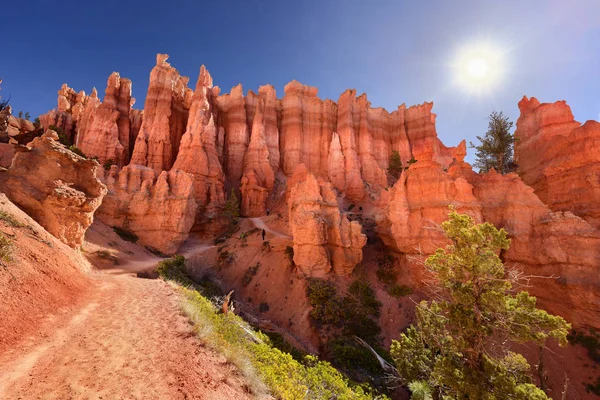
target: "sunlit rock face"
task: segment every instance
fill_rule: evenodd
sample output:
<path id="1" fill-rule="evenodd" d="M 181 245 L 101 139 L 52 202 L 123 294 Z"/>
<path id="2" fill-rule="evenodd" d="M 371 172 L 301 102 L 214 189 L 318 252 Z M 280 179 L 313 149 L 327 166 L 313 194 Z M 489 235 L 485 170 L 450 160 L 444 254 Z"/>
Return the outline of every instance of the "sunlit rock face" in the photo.
<path id="1" fill-rule="evenodd" d="M 49 232 L 66 244 L 74 248 L 80 247 L 83 243 L 85 232 L 92 223 L 94 214 L 106 193 L 106 188 L 96 176 L 98 165 L 96 161 L 83 158 L 70 151 L 58 142 L 58 135 L 53 131 L 49 130 L 40 137 L 35 138 L 27 147 L 21 146 L 16 148 L 17 152 L 8 171 L 0 174 L 0 189 L 17 205 L 26 212 Z"/>
<path id="2" fill-rule="evenodd" d="M 194 194 L 193 176 L 185 172 L 176 170 L 158 172 L 148 167 L 130 164 L 119 171 L 114 165 L 105 178 L 108 192 L 96 216 L 107 225 L 120 228 L 133 233 L 139 237 L 138 243 L 156 250 L 168 255 L 174 254 L 187 237 L 194 223 L 197 205 Z"/>
<path id="3" fill-rule="evenodd" d="M 600 123 L 596 121 L 588 121 L 583 125 L 575 120 L 568 105 L 563 101 L 552 103 L 541 103 L 535 98 L 524 97 L 519 103 L 521 114 L 517 122 L 515 156 L 520 174 L 525 183 L 533 187 L 539 198 L 553 210 L 560 211 L 570 211 L 586 220 L 595 227 L 600 227 Z"/>
<path id="4" fill-rule="evenodd" d="M 367 238 L 362 232 L 362 228 L 359 222 L 355 221 L 350 222 L 346 216 L 340 213 L 335 192 L 330 183 L 318 180 L 303 164 L 299 164 L 290 182 L 288 198 L 289 222 L 293 238 L 294 247 L 294 262 L 304 275 L 314 277 L 323 276 L 331 272 L 340 275 L 347 275 L 351 274 L 355 266 L 362 261 L 362 248 L 366 245 Z"/>
<path id="5" fill-rule="evenodd" d="M 171 169 L 177 156 L 181 139 L 186 129 L 189 110 L 193 91 L 187 87 L 189 77 L 182 77 L 176 69 L 166 62 L 168 55 L 158 53 L 155 67 L 151 71 L 149 85 L 144 108 L 144 115 L 140 129 L 137 136 L 131 160 L 132 164 L 148 166 L 158 172 Z"/>

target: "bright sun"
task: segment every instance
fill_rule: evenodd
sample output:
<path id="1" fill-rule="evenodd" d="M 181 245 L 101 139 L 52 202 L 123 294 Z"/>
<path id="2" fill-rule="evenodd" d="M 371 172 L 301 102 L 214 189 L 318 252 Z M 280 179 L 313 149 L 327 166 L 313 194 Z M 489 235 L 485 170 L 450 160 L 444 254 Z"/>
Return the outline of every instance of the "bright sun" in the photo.
<path id="1" fill-rule="evenodd" d="M 503 58 L 504 52 L 500 49 L 488 43 L 480 43 L 468 46 L 459 51 L 453 66 L 456 83 L 464 90 L 470 93 L 480 94 L 489 92 L 501 83 L 505 68 L 505 63 Z"/>

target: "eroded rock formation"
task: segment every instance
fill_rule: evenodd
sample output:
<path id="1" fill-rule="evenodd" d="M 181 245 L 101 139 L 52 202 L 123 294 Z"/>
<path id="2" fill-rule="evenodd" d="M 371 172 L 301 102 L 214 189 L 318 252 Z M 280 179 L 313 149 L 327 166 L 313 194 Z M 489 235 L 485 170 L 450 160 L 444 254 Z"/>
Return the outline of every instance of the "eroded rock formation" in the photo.
<path id="1" fill-rule="evenodd" d="M 356 265 L 362 261 L 362 248 L 366 245 L 367 237 L 361 232 L 362 228 L 359 222 L 355 221 L 350 222 L 346 216 L 341 214 L 337 202 L 337 197 L 330 182 L 319 181 L 303 164 L 299 164 L 290 181 L 288 200 L 289 216 L 294 245 L 294 261 L 302 273 L 311 277 L 323 276 L 332 271 L 339 275 L 349 275 Z"/>
<path id="2" fill-rule="evenodd" d="M 188 114 L 193 92 L 186 86 L 190 78 L 180 76 L 177 70 L 167 63 L 168 55 L 158 53 L 155 66 L 151 72 L 149 85 L 144 108 L 144 117 L 135 144 L 131 160 L 131 164 L 143 165 L 152 168 L 158 172 L 171 169 L 178 153 L 180 141 L 186 129 Z"/>
<path id="3" fill-rule="evenodd" d="M 521 115 L 517 122 L 515 153 L 515 158 L 523 180 L 533 188 L 542 201 L 555 211 L 570 211 L 586 220 L 596 227 L 600 229 L 600 123 L 596 121 L 588 121 L 583 125 L 575 120 L 568 105 L 563 101 L 542 104 L 535 98 L 524 97 L 519 103 Z"/>
<path id="4" fill-rule="evenodd" d="M 175 170 L 158 172 L 148 167 L 136 165 L 130 165 L 119 171 L 116 166 L 112 167 L 106 178 L 108 193 L 97 213 L 98 218 L 110 226 L 115 226 L 134 233 L 139 237 L 138 243 L 144 245 L 168 255 L 175 253 L 183 241 L 187 238 L 195 218 L 196 204 L 194 193 L 193 177 L 185 172 Z"/>
<path id="5" fill-rule="evenodd" d="M 85 231 L 93 221 L 94 212 L 99 207 L 106 192 L 106 188 L 96 177 L 98 166 L 96 161 L 83 158 L 68 150 L 58 142 L 58 135 L 53 131 L 49 130 L 42 136 L 34 139 L 27 147 L 19 146 L 11 166 L 1 177 L 1 188 L 11 200 L 31 216 L 50 233 L 71 247 L 77 248 L 83 244 Z"/>

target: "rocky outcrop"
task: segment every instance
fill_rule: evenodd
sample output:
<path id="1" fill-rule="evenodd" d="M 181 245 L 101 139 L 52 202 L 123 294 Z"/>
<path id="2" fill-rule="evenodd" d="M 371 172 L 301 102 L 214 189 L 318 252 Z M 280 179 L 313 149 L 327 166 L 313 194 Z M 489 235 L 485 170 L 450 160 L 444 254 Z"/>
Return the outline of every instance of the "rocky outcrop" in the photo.
<path id="1" fill-rule="evenodd" d="M 588 121 L 583 125 L 575 120 L 568 105 L 563 101 L 542 104 L 535 98 L 524 97 L 519 103 L 521 114 L 517 122 L 515 150 L 515 159 L 524 182 L 533 187 L 542 201 L 555 211 L 570 211 L 586 220 L 596 227 L 600 229 L 600 123 L 596 121 Z"/>
<path id="2" fill-rule="evenodd" d="M 223 148 L 224 169 L 228 178 L 235 187 L 239 186 L 243 171 L 244 156 L 248 146 L 249 138 L 246 109 L 246 103 L 244 98 L 242 84 L 233 87 L 230 93 L 219 97 L 217 101 L 220 113 L 220 124 L 223 128 L 224 135 Z"/>
<path id="3" fill-rule="evenodd" d="M 83 158 L 68 150 L 58 142 L 58 135 L 53 131 L 49 130 L 42 136 L 34 139 L 27 147 L 19 146 L 11 166 L 6 173 L 3 173 L 1 187 L 11 200 L 31 216 L 50 233 L 71 247 L 77 248 L 83 244 L 85 231 L 93 221 L 94 212 L 99 207 L 106 192 L 106 188 L 96 177 L 98 166 L 96 161 Z"/>
<path id="4" fill-rule="evenodd" d="M 195 219 L 196 205 L 194 194 L 193 177 L 185 172 L 175 170 L 158 173 L 151 168 L 137 165 L 130 165 L 119 171 L 114 165 L 105 177 L 108 193 L 96 215 L 100 220 L 111 226 L 115 226 L 134 233 L 139 238 L 138 243 L 144 245 L 168 255 L 175 253 L 181 244 L 187 238 Z"/>
<path id="5" fill-rule="evenodd" d="M 130 112 L 132 104 L 131 91 L 131 81 L 127 79 L 122 79 L 117 72 L 113 72 L 108 79 L 104 100 L 102 103 L 90 101 L 90 105 L 84 109 L 85 117 L 80 118 L 81 122 L 76 137 L 75 144 L 85 155 L 97 157 L 102 164 L 110 160 L 120 167 L 126 164 L 129 160 L 130 136 Z"/>
<path id="6" fill-rule="evenodd" d="M 256 106 L 256 110 L 253 121 L 250 143 L 244 159 L 244 174 L 242 178 L 241 187 L 242 200 L 241 207 L 241 215 L 251 217 L 258 217 L 266 214 L 266 204 L 268 195 L 275 183 L 275 176 L 270 163 L 269 156 L 270 154 L 266 139 L 266 125 L 264 117 L 264 109 L 263 100 L 259 100 Z"/>
<path id="7" fill-rule="evenodd" d="M 212 78 L 204 66 L 202 66 L 199 75 L 195 91 L 192 99 L 186 131 L 181 140 L 179 153 L 172 169 L 188 172 L 193 178 L 194 194 L 197 205 L 197 223 L 216 217 L 220 213 L 225 202 L 225 193 L 224 186 L 225 176 L 219 160 L 217 148 L 217 133 L 215 123 L 215 111 L 212 104 L 214 99 L 218 94 L 218 88 L 213 88 Z"/>
<path id="8" fill-rule="evenodd" d="M 337 197 L 330 182 L 319 181 L 304 165 L 300 163 L 289 182 L 288 194 L 289 224 L 292 232 L 294 247 L 294 262 L 303 274 L 314 277 L 323 276 L 332 271 L 339 275 L 349 275 L 357 264 L 362 261 L 362 250 L 367 240 L 366 236 L 361 232 L 362 228 L 359 222 L 355 221 L 350 222 L 345 215 L 341 215 L 337 202 Z"/>
<path id="9" fill-rule="evenodd" d="M 180 76 L 177 70 L 167 63 L 168 55 L 158 53 L 155 67 L 151 71 L 149 85 L 145 103 L 143 121 L 137 136 L 132 156 L 131 163 L 150 167 L 158 172 L 171 169 L 178 153 L 180 141 L 186 129 L 189 109 L 193 92 L 186 86 L 190 78 Z"/>

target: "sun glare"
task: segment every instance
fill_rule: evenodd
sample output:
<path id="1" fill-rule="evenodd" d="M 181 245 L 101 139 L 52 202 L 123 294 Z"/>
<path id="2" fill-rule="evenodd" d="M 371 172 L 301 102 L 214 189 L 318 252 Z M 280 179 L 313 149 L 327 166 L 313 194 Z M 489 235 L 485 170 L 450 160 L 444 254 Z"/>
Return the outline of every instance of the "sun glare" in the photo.
<path id="1" fill-rule="evenodd" d="M 471 93 L 479 94 L 491 91 L 495 87 L 500 84 L 504 74 L 505 64 L 503 57 L 504 52 L 500 49 L 486 43 L 467 46 L 459 51 L 453 66 L 456 83 L 464 90 Z"/>

